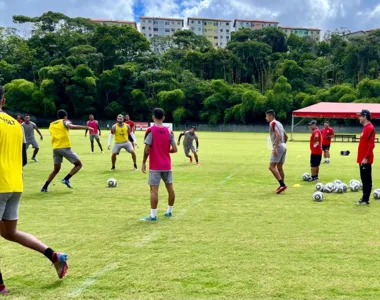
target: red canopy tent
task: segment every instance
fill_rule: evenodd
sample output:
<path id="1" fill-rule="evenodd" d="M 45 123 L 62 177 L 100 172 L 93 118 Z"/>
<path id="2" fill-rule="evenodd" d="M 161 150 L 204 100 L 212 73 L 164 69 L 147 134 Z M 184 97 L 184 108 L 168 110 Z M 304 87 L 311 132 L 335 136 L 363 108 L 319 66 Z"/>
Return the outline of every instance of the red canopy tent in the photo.
<path id="1" fill-rule="evenodd" d="M 291 138 L 292 138 L 294 127 L 294 117 L 309 118 L 358 118 L 357 114 L 363 109 L 368 109 L 371 113 L 371 117 L 375 119 L 380 119 L 380 104 L 372 103 L 343 103 L 326 102 L 322 102 L 294 111 L 293 110 L 292 119 Z"/>

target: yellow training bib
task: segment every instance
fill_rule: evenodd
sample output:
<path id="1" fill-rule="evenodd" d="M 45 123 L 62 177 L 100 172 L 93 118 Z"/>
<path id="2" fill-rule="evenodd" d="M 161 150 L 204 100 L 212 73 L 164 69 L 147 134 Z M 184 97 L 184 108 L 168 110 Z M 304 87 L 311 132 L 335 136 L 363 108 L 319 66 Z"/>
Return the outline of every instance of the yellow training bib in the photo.
<path id="1" fill-rule="evenodd" d="M 71 148 L 71 144 L 69 136 L 69 129 L 64 125 L 64 121 L 65 120 L 62 119 L 55 121 L 50 124 L 49 131 L 51 134 L 51 141 L 53 149 L 67 148 Z"/>
<path id="2" fill-rule="evenodd" d="M 128 127 L 124 122 L 123 127 L 119 127 L 119 125 L 117 124 L 115 124 L 115 142 L 118 144 L 124 143 L 128 141 L 129 141 L 128 135 L 129 137 L 129 131 Z"/>

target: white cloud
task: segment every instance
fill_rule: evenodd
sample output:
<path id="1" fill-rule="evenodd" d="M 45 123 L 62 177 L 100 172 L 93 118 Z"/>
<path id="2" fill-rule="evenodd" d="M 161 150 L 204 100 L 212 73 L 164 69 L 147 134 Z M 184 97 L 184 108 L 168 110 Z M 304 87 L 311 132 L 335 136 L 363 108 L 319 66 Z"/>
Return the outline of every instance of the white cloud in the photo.
<path id="1" fill-rule="evenodd" d="M 134 20 L 134 7 L 136 4 L 136 0 L 105 0 L 96 2 L 97 3 L 90 8 L 95 13 L 95 17 L 100 18 L 104 18 L 118 20 Z"/>
<path id="2" fill-rule="evenodd" d="M 175 0 L 143 0 L 141 1 L 144 7 L 144 12 L 145 16 L 162 17 L 180 17 L 181 13 L 180 6 L 177 4 Z"/>

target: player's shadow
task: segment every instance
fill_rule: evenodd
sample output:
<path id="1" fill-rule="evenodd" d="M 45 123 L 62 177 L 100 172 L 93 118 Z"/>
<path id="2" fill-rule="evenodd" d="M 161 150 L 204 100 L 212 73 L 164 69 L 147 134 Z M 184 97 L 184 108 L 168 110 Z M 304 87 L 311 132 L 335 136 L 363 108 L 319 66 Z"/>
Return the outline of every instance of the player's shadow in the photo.
<path id="1" fill-rule="evenodd" d="M 67 195 L 68 192 L 73 192 L 74 190 L 74 188 L 72 189 L 67 188 L 65 191 L 56 191 L 50 192 L 50 191 L 46 193 L 42 192 L 35 192 L 30 194 L 33 196 L 39 196 L 38 198 L 40 199 L 44 197 L 45 194 L 47 198 L 50 195 L 52 195 L 56 196 L 63 195 Z"/>

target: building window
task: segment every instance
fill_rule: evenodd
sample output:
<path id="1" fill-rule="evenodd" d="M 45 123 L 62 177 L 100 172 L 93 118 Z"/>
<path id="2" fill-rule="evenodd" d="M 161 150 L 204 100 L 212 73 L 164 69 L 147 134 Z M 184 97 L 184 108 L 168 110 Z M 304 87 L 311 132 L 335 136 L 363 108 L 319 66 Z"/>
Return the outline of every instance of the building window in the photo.
<path id="1" fill-rule="evenodd" d="M 153 36 L 151 35 L 153 34 L 149 34 L 149 37 Z"/>
<path id="2" fill-rule="evenodd" d="M 198 24 L 201 24 L 201 21 L 198 21 Z"/>
<path id="3" fill-rule="evenodd" d="M 175 24 L 173 20 L 172 22 L 173 26 Z"/>
<path id="4" fill-rule="evenodd" d="M 226 29 L 226 33 L 229 33 L 230 32 L 229 29 Z"/>
<path id="5" fill-rule="evenodd" d="M 220 36 L 220 39 L 223 39 L 223 36 Z"/>
<path id="6" fill-rule="evenodd" d="M 143 25 L 142 30 L 145 30 L 145 26 L 144 27 Z"/>
<path id="7" fill-rule="evenodd" d="M 151 30 L 151 27 L 148 27 L 149 30 Z"/>
<path id="8" fill-rule="evenodd" d="M 226 36 L 226 40 L 229 40 L 231 38 L 228 36 Z"/>
<path id="9" fill-rule="evenodd" d="M 154 34 L 154 36 L 158 36 L 158 34 Z"/>
<path id="10" fill-rule="evenodd" d="M 213 25 L 215 26 L 218 26 L 218 23 L 216 22 L 215 21 Z"/>
<path id="11" fill-rule="evenodd" d="M 169 25 L 170 23 L 169 22 L 165 22 L 165 25 Z"/>
<path id="12" fill-rule="evenodd" d="M 226 23 L 226 26 L 229 26 L 229 23 Z"/>
<path id="13" fill-rule="evenodd" d="M 191 24 L 194 24 L 194 20 L 193 21 L 192 19 Z"/>
<path id="14" fill-rule="evenodd" d="M 247 21 L 246 25 L 249 26 L 250 25 Z"/>
<path id="15" fill-rule="evenodd" d="M 220 46 L 223 46 L 223 42 L 220 42 Z"/>
<path id="16" fill-rule="evenodd" d="M 191 30 L 194 31 L 194 27 L 191 27 Z"/>
<path id="17" fill-rule="evenodd" d="M 220 32 L 223 32 L 223 29 L 220 29 Z"/>
<path id="18" fill-rule="evenodd" d="M 158 28 L 156 28 L 152 29 L 156 32 L 158 32 Z"/>
<path id="19" fill-rule="evenodd" d="M 153 24 L 158 24 L 158 21 L 154 20 L 156 21 L 153 21 Z"/>
<path id="20" fill-rule="evenodd" d="M 179 21 L 178 20 L 177 25 L 181 25 L 181 22 Z"/>
<path id="21" fill-rule="evenodd" d="M 215 28 L 214 33 L 218 33 L 218 30 L 216 29 Z"/>
<path id="22" fill-rule="evenodd" d="M 165 32 L 170 32 L 170 29 L 169 28 L 165 28 Z"/>
<path id="23" fill-rule="evenodd" d="M 218 46 L 218 43 L 215 43 L 215 46 Z"/>
<path id="24" fill-rule="evenodd" d="M 207 25 L 207 22 L 204 22 L 204 25 Z"/>
<path id="25" fill-rule="evenodd" d="M 148 23 L 152 23 L 152 21 L 150 20 L 148 20 Z"/>
<path id="26" fill-rule="evenodd" d="M 214 36 L 214 41 L 216 39 L 217 41 L 218 37 L 219 36 Z"/>
<path id="27" fill-rule="evenodd" d="M 171 31 L 174 32 L 176 30 L 173 28 L 171 28 Z"/>

